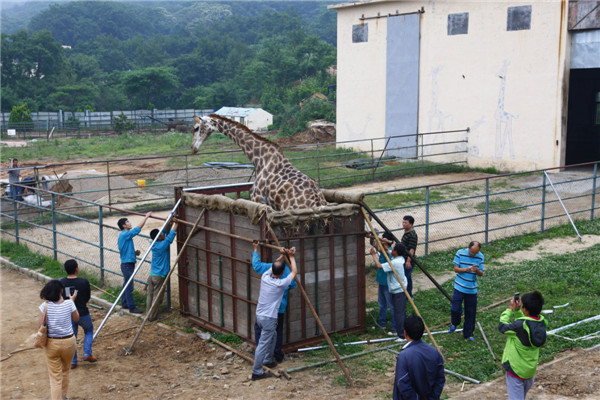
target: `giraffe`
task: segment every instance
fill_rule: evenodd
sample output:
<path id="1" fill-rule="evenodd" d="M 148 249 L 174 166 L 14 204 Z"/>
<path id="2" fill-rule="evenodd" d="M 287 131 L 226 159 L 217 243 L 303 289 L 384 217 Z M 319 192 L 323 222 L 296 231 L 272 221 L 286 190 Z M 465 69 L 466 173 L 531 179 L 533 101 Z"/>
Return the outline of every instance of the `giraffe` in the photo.
<path id="1" fill-rule="evenodd" d="M 262 137 L 241 124 L 215 114 L 199 118 L 194 115 L 194 136 L 192 148 L 192 154 L 196 153 L 205 139 L 214 131 L 220 132 L 235 142 L 249 158 L 255 167 L 255 180 L 250 193 L 250 199 L 255 202 L 266 204 L 278 211 L 303 208 L 314 208 L 327 205 L 324 195 L 316 182 L 293 166 L 276 143 Z"/>

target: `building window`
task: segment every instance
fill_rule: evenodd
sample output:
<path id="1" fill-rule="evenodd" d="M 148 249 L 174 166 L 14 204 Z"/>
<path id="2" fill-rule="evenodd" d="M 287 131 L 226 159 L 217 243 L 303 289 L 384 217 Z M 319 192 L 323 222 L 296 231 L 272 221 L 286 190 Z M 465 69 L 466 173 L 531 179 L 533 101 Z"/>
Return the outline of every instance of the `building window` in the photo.
<path id="1" fill-rule="evenodd" d="M 368 42 L 368 23 L 361 23 L 363 24 L 359 24 L 353 25 L 352 30 L 352 43 Z"/>
<path id="2" fill-rule="evenodd" d="M 527 6 L 509 7 L 507 14 L 507 31 L 525 30 L 529 30 L 531 26 L 531 17 L 532 5 Z"/>
<path id="3" fill-rule="evenodd" d="M 468 28 L 469 12 L 465 13 L 449 14 L 448 18 L 447 35 L 453 35 L 468 34 Z"/>

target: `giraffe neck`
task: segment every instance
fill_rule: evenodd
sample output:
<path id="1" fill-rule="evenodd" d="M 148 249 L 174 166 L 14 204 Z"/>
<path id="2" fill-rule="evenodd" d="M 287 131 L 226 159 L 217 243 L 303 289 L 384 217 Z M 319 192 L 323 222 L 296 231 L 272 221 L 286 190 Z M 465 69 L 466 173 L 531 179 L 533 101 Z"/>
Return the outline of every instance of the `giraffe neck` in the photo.
<path id="1" fill-rule="evenodd" d="M 228 121 L 212 118 L 218 129 L 218 131 L 226 136 L 236 143 L 240 148 L 249 158 L 253 164 L 257 169 L 264 167 L 268 161 L 272 161 L 273 157 L 283 159 L 281 151 L 274 143 L 234 123 Z"/>

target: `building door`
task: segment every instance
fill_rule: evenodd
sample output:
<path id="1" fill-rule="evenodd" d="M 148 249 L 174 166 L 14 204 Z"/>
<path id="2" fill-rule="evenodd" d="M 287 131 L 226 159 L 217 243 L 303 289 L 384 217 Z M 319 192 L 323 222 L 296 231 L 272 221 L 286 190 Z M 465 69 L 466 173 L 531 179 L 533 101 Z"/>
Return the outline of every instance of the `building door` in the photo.
<path id="1" fill-rule="evenodd" d="M 600 29 L 588 31 L 578 32 L 572 34 L 571 59 L 567 131 L 567 144 L 565 161 L 567 165 L 600 160 L 600 56 Z"/>
<path id="2" fill-rule="evenodd" d="M 387 43 L 386 80 L 386 119 L 385 130 L 387 155 L 391 155 L 403 158 L 417 158 L 417 153 L 419 76 L 420 32 L 420 13 L 408 14 L 388 17 Z"/>

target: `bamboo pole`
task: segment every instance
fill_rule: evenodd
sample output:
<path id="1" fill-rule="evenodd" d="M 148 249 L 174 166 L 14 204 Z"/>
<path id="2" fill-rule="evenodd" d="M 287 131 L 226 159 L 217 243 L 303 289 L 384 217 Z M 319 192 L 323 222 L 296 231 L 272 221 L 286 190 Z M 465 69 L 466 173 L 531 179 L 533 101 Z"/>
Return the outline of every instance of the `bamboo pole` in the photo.
<path id="1" fill-rule="evenodd" d="M 309 307 L 319 327 L 330 347 L 335 356 L 337 361 L 345 376 L 349 383 L 350 387 L 354 387 L 354 384 L 347 369 L 344 364 L 330 338 L 317 313 L 309 299 L 307 294 L 297 275 L 294 278 L 301 293 L 306 303 Z M 268 230 L 270 234 L 273 238 L 279 248 L 281 248 L 279 241 L 271 227 L 268 221 L 267 222 L 265 218 L 265 223 Z M 289 260 L 286 254 L 284 254 L 285 262 L 289 265 L 291 265 Z"/>
<path id="2" fill-rule="evenodd" d="M 399 276 L 385 250 L 383 253 L 397 280 L 401 286 L 407 299 L 415 312 L 423 321 L 425 329 L 433 344 L 443 358 L 444 358 L 441 350 L 437 344 L 427 325 L 422 317 L 419 312 L 414 302 L 411 297 L 408 293 L 406 288 Z M 371 223 L 364 208 L 365 207 L 361 207 L 362 212 L 377 243 L 380 249 L 384 249 L 379 239 L 379 238 L 375 232 Z"/>
<path id="3" fill-rule="evenodd" d="M 155 308 L 159 306 L 158 301 L 162 294 L 165 290 L 168 282 L 172 274 L 175 270 L 175 267 L 178 263 L 181 256 L 186 248 L 188 243 L 196 229 L 206 209 L 203 209 L 200 213 L 193 227 L 188 235 L 169 272 L 152 304 L 149 309 L 148 309 L 140 327 L 133 340 L 129 347 L 124 348 L 126 355 L 131 354 L 132 350 L 146 323 L 149 316 Z"/>

